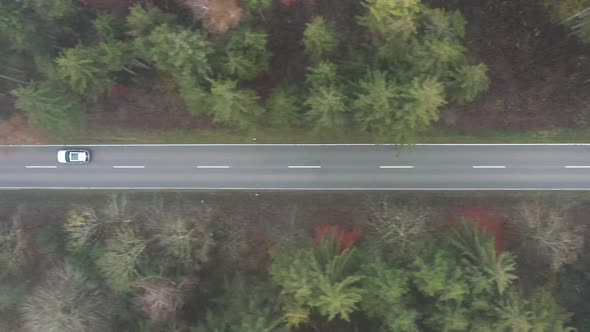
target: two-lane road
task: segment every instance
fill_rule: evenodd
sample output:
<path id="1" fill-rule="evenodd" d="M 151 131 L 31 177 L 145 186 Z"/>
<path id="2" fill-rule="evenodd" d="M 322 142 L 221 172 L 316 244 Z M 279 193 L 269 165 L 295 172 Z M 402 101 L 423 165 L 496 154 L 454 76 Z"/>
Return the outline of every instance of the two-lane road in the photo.
<path id="1" fill-rule="evenodd" d="M 556 190 L 590 190 L 590 144 L 454 145 L 418 145 L 397 155 L 396 147 L 392 145 L 237 145 L 88 145 L 75 147 L 88 148 L 92 153 L 92 162 L 85 165 L 65 165 L 57 163 L 56 152 L 64 146 L 0 146 L 0 189 L 75 189 L 84 188 L 107 189 L 180 189 L 323 190 L 533 190 L 537 189 Z"/>

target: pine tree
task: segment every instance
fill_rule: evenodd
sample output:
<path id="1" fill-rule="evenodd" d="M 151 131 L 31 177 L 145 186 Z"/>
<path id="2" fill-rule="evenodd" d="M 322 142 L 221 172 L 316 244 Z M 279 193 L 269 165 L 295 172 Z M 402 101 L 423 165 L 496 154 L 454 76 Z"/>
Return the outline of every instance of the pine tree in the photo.
<path id="1" fill-rule="evenodd" d="M 406 142 L 419 132 L 429 127 L 432 122 L 438 120 L 439 116 L 439 108 L 445 104 L 443 84 L 436 80 L 431 78 L 422 80 L 416 77 L 403 94 L 405 101 L 404 105 L 396 112 L 396 124 L 394 132 L 400 141 Z"/>
<path id="2" fill-rule="evenodd" d="M 234 77 L 240 80 L 252 80 L 260 71 L 268 69 L 268 63 L 271 55 L 267 49 L 267 41 L 268 37 L 266 33 L 242 30 L 231 34 L 224 48 L 224 55 L 222 61 L 222 68 L 226 75 Z"/>
<path id="3" fill-rule="evenodd" d="M 9 5 L 0 3 L 0 37 L 7 40 L 9 44 L 5 47 L 18 51 L 27 53 L 37 59 L 42 59 L 46 60 L 52 57 L 55 41 L 49 37 L 47 33 L 41 30 L 38 20 L 31 13 L 21 6 L 19 6 L 15 3 Z"/>
<path id="4" fill-rule="evenodd" d="M 283 317 L 277 305 L 276 289 L 269 287 L 269 281 L 248 279 L 238 275 L 230 279 L 225 280 L 221 296 L 215 300 L 219 305 L 212 310 L 208 311 L 204 320 L 199 323 L 195 332 L 231 332 L 235 331 L 246 332 L 286 332 L 290 330 L 285 326 Z"/>
<path id="5" fill-rule="evenodd" d="M 194 114 L 209 114 L 211 111 L 210 106 L 210 102 L 208 93 L 198 84 L 194 78 L 184 75 L 178 79 L 179 92 L 183 99 L 189 111 Z"/>
<path id="6" fill-rule="evenodd" d="M 95 99 L 105 93 L 110 83 L 107 74 L 106 68 L 100 63 L 98 50 L 94 48 L 90 48 L 79 45 L 75 48 L 66 49 L 56 61 L 57 65 L 57 72 L 60 78 L 64 80 L 71 90 L 81 95 L 88 96 Z"/>
<path id="7" fill-rule="evenodd" d="M 363 298 L 361 302 L 361 307 L 365 313 L 371 317 L 377 318 L 381 320 L 384 327 L 387 331 L 393 331 L 410 332 L 419 331 L 417 321 L 419 317 L 419 313 L 408 305 L 409 301 L 408 296 L 410 291 L 409 276 L 405 270 L 391 268 L 381 257 L 374 257 L 361 266 L 361 274 L 365 277 L 361 281 L 361 287 L 363 291 Z"/>
<path id="8" fill-rule="evenodd" d="M 103 41 L 118 40 L 122 39 L 124 36 L 126 28 L 126 24 L 125 20 L 121 19 L 113 14 L 99 14 L 94 22 L 94 26 L 98 34 Z"/>
<path id="9" fill-rule="evenodd" d="M 271 7 L 271 0 L 245 0 L 244 4 L 249 13 L 262 16 L 263 18 L 263 12 L 267 10 Z"/>
<path id="10" fill-rule="evenodd" d="M 311 91 L 309 97 L 305 100 L 304 104 L 309 107 L 309 111 L 307 114 L 314 127 L 315 130 L 330 129 L 343 129 L 348 125 L 349 117 L 348 100 L 340 88 L 333 86 L 321 86 Z"/>
<path id="11" fill-rule="evenodd" d="M 201 33 L 183 28 L 166 25 L 161 25 L 154 28 L 148 35 L 139 37 L 135 39 L 134 44 L 140 56 L 149 62 L 153 63 L 159 70 L 165 73 L 169 73 L 177 80 L 184 76 L 193 76 L 204 78 L 208 76 L 211 70 L 209 65 L 208 58 L 212 51 L 212 45 Z"/>
<path id="12" fill-rule="evenodd" d="M 73 95 L 57 82 L 49 81 L 43 82 L 34 82 L 27 86 L 16 89 L 11 93 L 16 97 L 15 106 L 27 115 L 28 122 L 31 126 L 57 132 L 66 130 L 81 118 L 83 114 L 83 108 L 78 97 Z"/>
<path id="13" fill-rule="evenodd" d="M 271 253 L 272 261 L 270 273 L 273 281 L 281 287 L 282 303 L 286 321 L 289 326 L 296 327 L 307 322 L 311 314 L 316 311 L 329 321 L 338 318 L 348 321 L 351 313 L 355 312 L 362 297 L 362 291 L 358 283 L 364 278 L 353 269 L 356 253 L 355 249 L 348 249 L 338 254 L 339 244 L 334 240 L 323 239 L 317 248 L 290 252 L 275 251 Z"/>
<path id="14" fill-rule="evenodd" d="M 99 57 L 99 61 L 103 64 L 105 69 L 110 72 L 116 72 L 121 70 L 132 60 L 133 52 L 132 45 L 122 41 L 111 40 L 101 43 L 98 47 Z"/>
<path id="15" fill-rule="evenodd" d="M 386 0 L 365 0 L 362 4 L 367 10 L 366 14 L 357 18 L 358 24 L 367 28 L 371 34 L 373 41 L 379 43 L 386 42 L 398 44 L 407 41 L 417 33 L 418 15 L 423 9 L 420 0 L 394 1 Z"/>
<path id="16" fill-rule="evenodd" d="M 165 13 L 155 6 L 151 6 L 144 7 L 139 4 L 136 4 L 130 8 L 130 12 L 126 19 L 129 30 L 129 34 L 134 37 L 138 37 L 147 35 L 155 28 L 161 25 L 170 25 L 174 24 L 175 19 L 174 15 Z"/>
<path id="17" fill-rule="evenodd" d="M 338 45 L 338 39 L 335 33 L 323 17 L 317 16 L 310 22 L 306 24 L 306 28 L 304 32 L 304 39 L 303 41 L 305 49 L 305 53 L 309 56 L 312 61 L 316 63 L 322 60 L 336 49 Z"/>
<path id="18" fill-rule="evenodd" d="M 48 19 L 59 19 L 74 13 L 74 8 L 72 0 L 24 0 L 24 5 L 30 8 L 36 12 L 40 17 Z"/>
<path id="19" fill-rule="evenodd" d="M 254 91 L 250 90 L 241 90 L 237 89 L 237 82 L 233 81 L 211 80 L 211 93 L 209 99 L 212 114 L 215 122 L 223 123 L 241 128 L 248 128 L 254 125 L 263 113 L 264 111 L 258 104 L 258 97 Z"/>
<path id="20" fill-rule="evenodd" d="M 486 74 L 488 68 L 483 64 L 476 65 L 468 65 L 462 66 L 451 72 L 451 80 L 448 87 L 448 93 L 450 100 L 458 104 L 464 104 L 473 101 L 480 94 L 488 89 L 489 85 L 489 80 Z"/>
<path id="21" fill-rule="evenodd" d="M 301 102 L 294 88 L 284 85 L 280 85 L 273 90 L 272 93 L 266 102 L 266 108 L 268 112 L 269 122 L 273 127 L 286 128 L 300 126 L 303 122 L 301 111 Z"/>
<path id="22" fill-rule="evenodd" d="M 306 86 L 311 90 L 315 90 L 316 88 L 324 86 L 337 85 L 343 80 L 338 73 L 336 65 L 334 63 L 327 61 L 321 61 L 316 65 L 312 67 L 308 68 L 308 72 L 306 76 Z"/>
<path id="23" fill-rule="evenodd" d="M 507 252 L 502 252 L 497 256 L 493 236 L 480 227 L 473 223 L 463 221 L 458 230 L 455 230 L 454 239 L 450 241 L 454 246 L 460 250 L 460 254 L 466 256 L 472 263 L 481 267 L 484 272 L 488 275 L 490 281 L 496 284 L 499 296 L 503 294 L 517 277 L 514 274 L 516 264 L 511 253 Z"/>
<path id="24" fill-rule="evenodd" d="M 356 98 L 352 104 L 355 111 L 355 115 L 357 120 L 361 125 L 362 130 L 382 135 L 390 134 L 396 119 L 395 115 L 399 104 L 397 99 L 398 93 L 396 88 L 387 78 L 386 73 L 378 71 L 370 71 L 358 84 L 358 92 Z"/>
<path id="25" fill-rule="evenodd" d="M 459 40 L 464 37 L 466 20 L 465 20 L 459 11 L 447 12 L 438 8 L 432 9 L 423 9 L 424 30 L 426 35 L 430 38 L 441 40 Z"/>

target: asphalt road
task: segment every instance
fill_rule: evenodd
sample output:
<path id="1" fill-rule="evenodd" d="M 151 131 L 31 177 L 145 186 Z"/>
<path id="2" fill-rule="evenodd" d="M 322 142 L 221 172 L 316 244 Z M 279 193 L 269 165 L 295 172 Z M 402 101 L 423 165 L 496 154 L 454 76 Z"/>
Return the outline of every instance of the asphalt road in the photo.
<path id="1" fill-rule="evenodd" d="M 65 165 L 57 163 L 56 154 L 64 146 L 0 146 L 0 189 L 78 189 L 82 188 L 103 189 L 184 189 L 317 190 L 538 190 L 590 190 L 590 144 L 552 144 L 542 145 L 527 144 L 523 145 L 418 145 L 397 155 L 394 145 L 118 145 L 75 146 L 92 151 L 92 162 L 85 165 Z"/>

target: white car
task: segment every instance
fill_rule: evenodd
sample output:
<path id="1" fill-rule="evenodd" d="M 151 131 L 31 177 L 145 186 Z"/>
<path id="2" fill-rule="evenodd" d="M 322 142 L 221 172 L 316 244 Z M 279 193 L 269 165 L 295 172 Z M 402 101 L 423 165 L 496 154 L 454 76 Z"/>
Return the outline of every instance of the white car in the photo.
<path id="1" fill-rule="evenodd" d="M 90 162 L 90 152 L 87 150 L 69 149 L 65 149 L 67 150 L 62 150 L 58 151 L 57 156 L 57 162 L 65 164 L 82 164 Z"/>

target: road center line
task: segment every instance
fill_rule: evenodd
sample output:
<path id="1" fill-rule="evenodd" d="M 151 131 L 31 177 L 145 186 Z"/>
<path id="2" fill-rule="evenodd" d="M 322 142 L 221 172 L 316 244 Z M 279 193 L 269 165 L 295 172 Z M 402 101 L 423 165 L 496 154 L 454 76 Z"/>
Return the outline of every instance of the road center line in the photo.
<path id="1" fill-rule="evenodd" d="M 34 165 L 30 166 L 25 166 L 26 168 L 31 169 L 50 169 L 57 168 L 57 166 L 37 166 Z"/>
<path id="2" fill-rule="evenodd" d="M 472 168 L 477 169 L 503 169 L 507 167 L 505 166 L 499 166 L 489 165 L 485 165 L 483 166 L 472 166 Z"/>
<path id="3" fill-rule="evenodd" d="M 319 169 L 323 167 L 321 166 L 312 166 L 298 165 L 294 165 L 292 166 L 288 166 L 288 168 L 293 169 Z"/>
<path id="4" fill-rule="evenodd" d="M 120 169 L 141 169 L 145 168 L 145 166 L 133 165 L 125 165 L 121 166 L 112 166 L 113 168 Z"/>
<path id="5" fill-rule="evenodd" d="M 384 169 L 411 169 L 415 167 L 413 166 L 379 166 L 379 168 Z"/>
<path id="6" fill-rule="evenodd" d="M 201 169 L 226 169 L 230 168 L 230 166 L 224 165 L 205 165 L 201 166 L 196 166 L 196 168 Z"/>
<path id="7" fill-rule="evenodd" d="M 572 169 L 583 169 L 590 168 L 590 166 L 582 166 L 578 165 L 574 165 L 572 166 L 565 166 L 565 168 Z"/>

